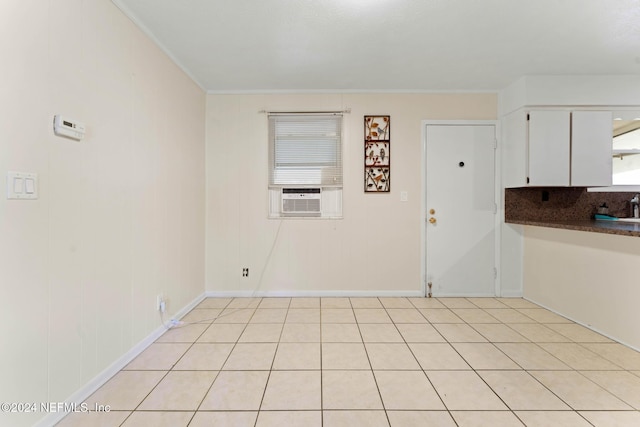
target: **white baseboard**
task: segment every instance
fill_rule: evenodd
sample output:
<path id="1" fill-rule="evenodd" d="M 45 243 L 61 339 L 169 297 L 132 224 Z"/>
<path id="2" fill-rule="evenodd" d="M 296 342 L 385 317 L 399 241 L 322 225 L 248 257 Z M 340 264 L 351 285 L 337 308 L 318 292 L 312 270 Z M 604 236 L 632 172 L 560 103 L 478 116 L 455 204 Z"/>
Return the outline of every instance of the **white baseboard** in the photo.
<path id="1" fill-rule="evenodd" d="M 83 402 L 109 380 L 154 342 L 168 330 L 162 324 L 147 336 L 95 377 L 65 400 L 65 403 L 80 405 Z M 68 414 L 64 412 L 58 412 L 56 413 L 50 413 L 34 425 L 37 427 L 46 427 L 54 425 L 59 422 Z M 203 293 L 186 306 L 176 313 L 172 318 L 179 319 L 185 315 L 201 302 L 207 296 Z"/>
<path id="2" fill-rule="evenodd" d="M 339 291 L 335 290 L 331 291 L 291 291 L 285 290 L 283 291 L 209 291 L 205 292 L 206 297 L 224 297 L 228 298 L 235 297 L 241 298 L 242 297 L 424 297 L 423 293 L 419 290 L 411 291 L 406 290 L 404 291 L 393 290 L 385 291 Z"/>
<path id="3" fill-rule="evenodd" d="M 433 293 L 432 296 L 434 298 L 495 298 L 496 296 L 492 294 L 487 294 L 481 293 L 475 294 L 471 293 L 459 294 L 440 293 L 440 294 Z"/>
<path id="4" fill-rule="evenodd" d="M 239 291 L 205 291 L 205 297 L 230 298 L 267 297 L 425 297 L 421 290 L 408 290 L 400 291 L 396 290 L 376 291 L 358 291 L 354 290 L 348 291 L 339 291 L 335 290 L 329 291 L 302 291 L 298 290 L 294 291 L 260 291 L 243 290 Z M 466 297 L 495 297 L 495 295 L 481 294 L 466 294 L 462 295 L 454 294 L 433 295 L 434 298 Z M 502 293 L 502 297 L 511 298 L 521 298 L 523 295 L 521 291 L 507 291 Z"/>
<path id="5" fill-rule="evenodd" d="M 502 291 L 501 294 L 502 294 L 501 297 L 508 298 L 521 298 L 523 297 L 523 293 L 522 290 L 515 290 L 511 291 Z"/>

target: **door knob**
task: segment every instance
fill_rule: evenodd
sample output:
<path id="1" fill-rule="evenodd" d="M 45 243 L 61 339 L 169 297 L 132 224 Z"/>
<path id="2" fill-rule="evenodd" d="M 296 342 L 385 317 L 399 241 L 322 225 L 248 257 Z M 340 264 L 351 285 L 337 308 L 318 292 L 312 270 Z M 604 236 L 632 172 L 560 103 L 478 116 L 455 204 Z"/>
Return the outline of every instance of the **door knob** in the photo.
<path id="1" fill-rule="evenodd" d="M 430 220 L 428 221 L 432 224 L 435 224 L 437 220 L 435 219 L 437 218 L 432 217 L 428 219 Z"/>

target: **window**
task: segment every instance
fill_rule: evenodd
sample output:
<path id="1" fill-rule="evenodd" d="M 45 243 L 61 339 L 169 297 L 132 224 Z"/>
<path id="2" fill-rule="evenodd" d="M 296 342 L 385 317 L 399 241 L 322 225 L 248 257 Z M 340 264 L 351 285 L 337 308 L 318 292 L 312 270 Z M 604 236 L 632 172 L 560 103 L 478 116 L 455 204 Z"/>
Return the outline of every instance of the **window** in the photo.
<path id="1" fill-rule="evenodd" d="M 608 187 L 598 187 L 588 188 L 588 192 L 631 192 L 636 193 L 640 191 L 640 110 L 635 109 L 612 111 L 613 115 L 612 166 L 612 185 Z"/>
<path id="2" fill-rule="evenodd" d="M 640 125 L 636 123 L 631 123 L 632 129 L 624 131 L 613 138 L 613 168 L 612 185 L 636 185 L 640 184 L 640 130 L 636 127 Z"/>
<path id="3" fill-rule="evenodd" d="M 338 113 L 321 113 L 316 114 L 269 114 L 269 167 L 270 217 L 295 216 L 341 217 L 342 210 L 342 115 Z M 292 200 L 293 194 L 291 189 L 300 189 L 301 197 L 320 197 L 319 211 L 314 214 L 305 214 L 300 211 L 289 213 L 283 211 L 283 192 L 287 193 L 286 200 Z M 320 190 L 320 192 L 308 192 L 311 188 Z"/>

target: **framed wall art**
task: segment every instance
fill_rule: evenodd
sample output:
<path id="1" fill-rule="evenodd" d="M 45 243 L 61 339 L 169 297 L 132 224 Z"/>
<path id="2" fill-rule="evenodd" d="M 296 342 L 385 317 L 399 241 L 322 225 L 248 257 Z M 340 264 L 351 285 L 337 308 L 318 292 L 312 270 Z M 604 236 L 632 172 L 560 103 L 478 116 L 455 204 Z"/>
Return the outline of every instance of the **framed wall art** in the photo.
<path id="1" fill-rule="evenodd" d="M 390 192 L 390 116 L 386 115 L 372 115 L 370 116 L 364 116 L 364 184 L 364 191 L 373 193 L 386 192 Z"/>

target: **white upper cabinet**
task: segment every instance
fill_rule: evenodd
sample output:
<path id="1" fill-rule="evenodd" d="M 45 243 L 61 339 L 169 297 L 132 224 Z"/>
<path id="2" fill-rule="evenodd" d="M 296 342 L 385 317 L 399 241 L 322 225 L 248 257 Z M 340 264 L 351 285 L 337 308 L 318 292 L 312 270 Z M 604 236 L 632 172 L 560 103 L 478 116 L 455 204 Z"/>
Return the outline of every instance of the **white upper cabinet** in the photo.
<path id="1" fill-rule="evenodd" d="M 528 186 L 570 186 L 570 154 L 571 144 L 570 111 L 530 111 L 528 123 Z"/>
<path id="2" fill-rule="evenodd" d="M 580 187 L 597 186 L 610 186 L 612 182 L 612 146 L 613 134 L 612 121 L 613 117 L 611 112 L 605 111 L 573 111 L 572 116 L 571 168 L 571 185 Z"/>
<path id="3" fill-rule="evenodd" d="M 612 113 L 607 111 L 542 110 L 514 112 L 505 119 L 504 179 L 505 187 L 523 187 L 527 186 L 552 187 L 574 186 L 579 187 L 611 185 Z"/>

